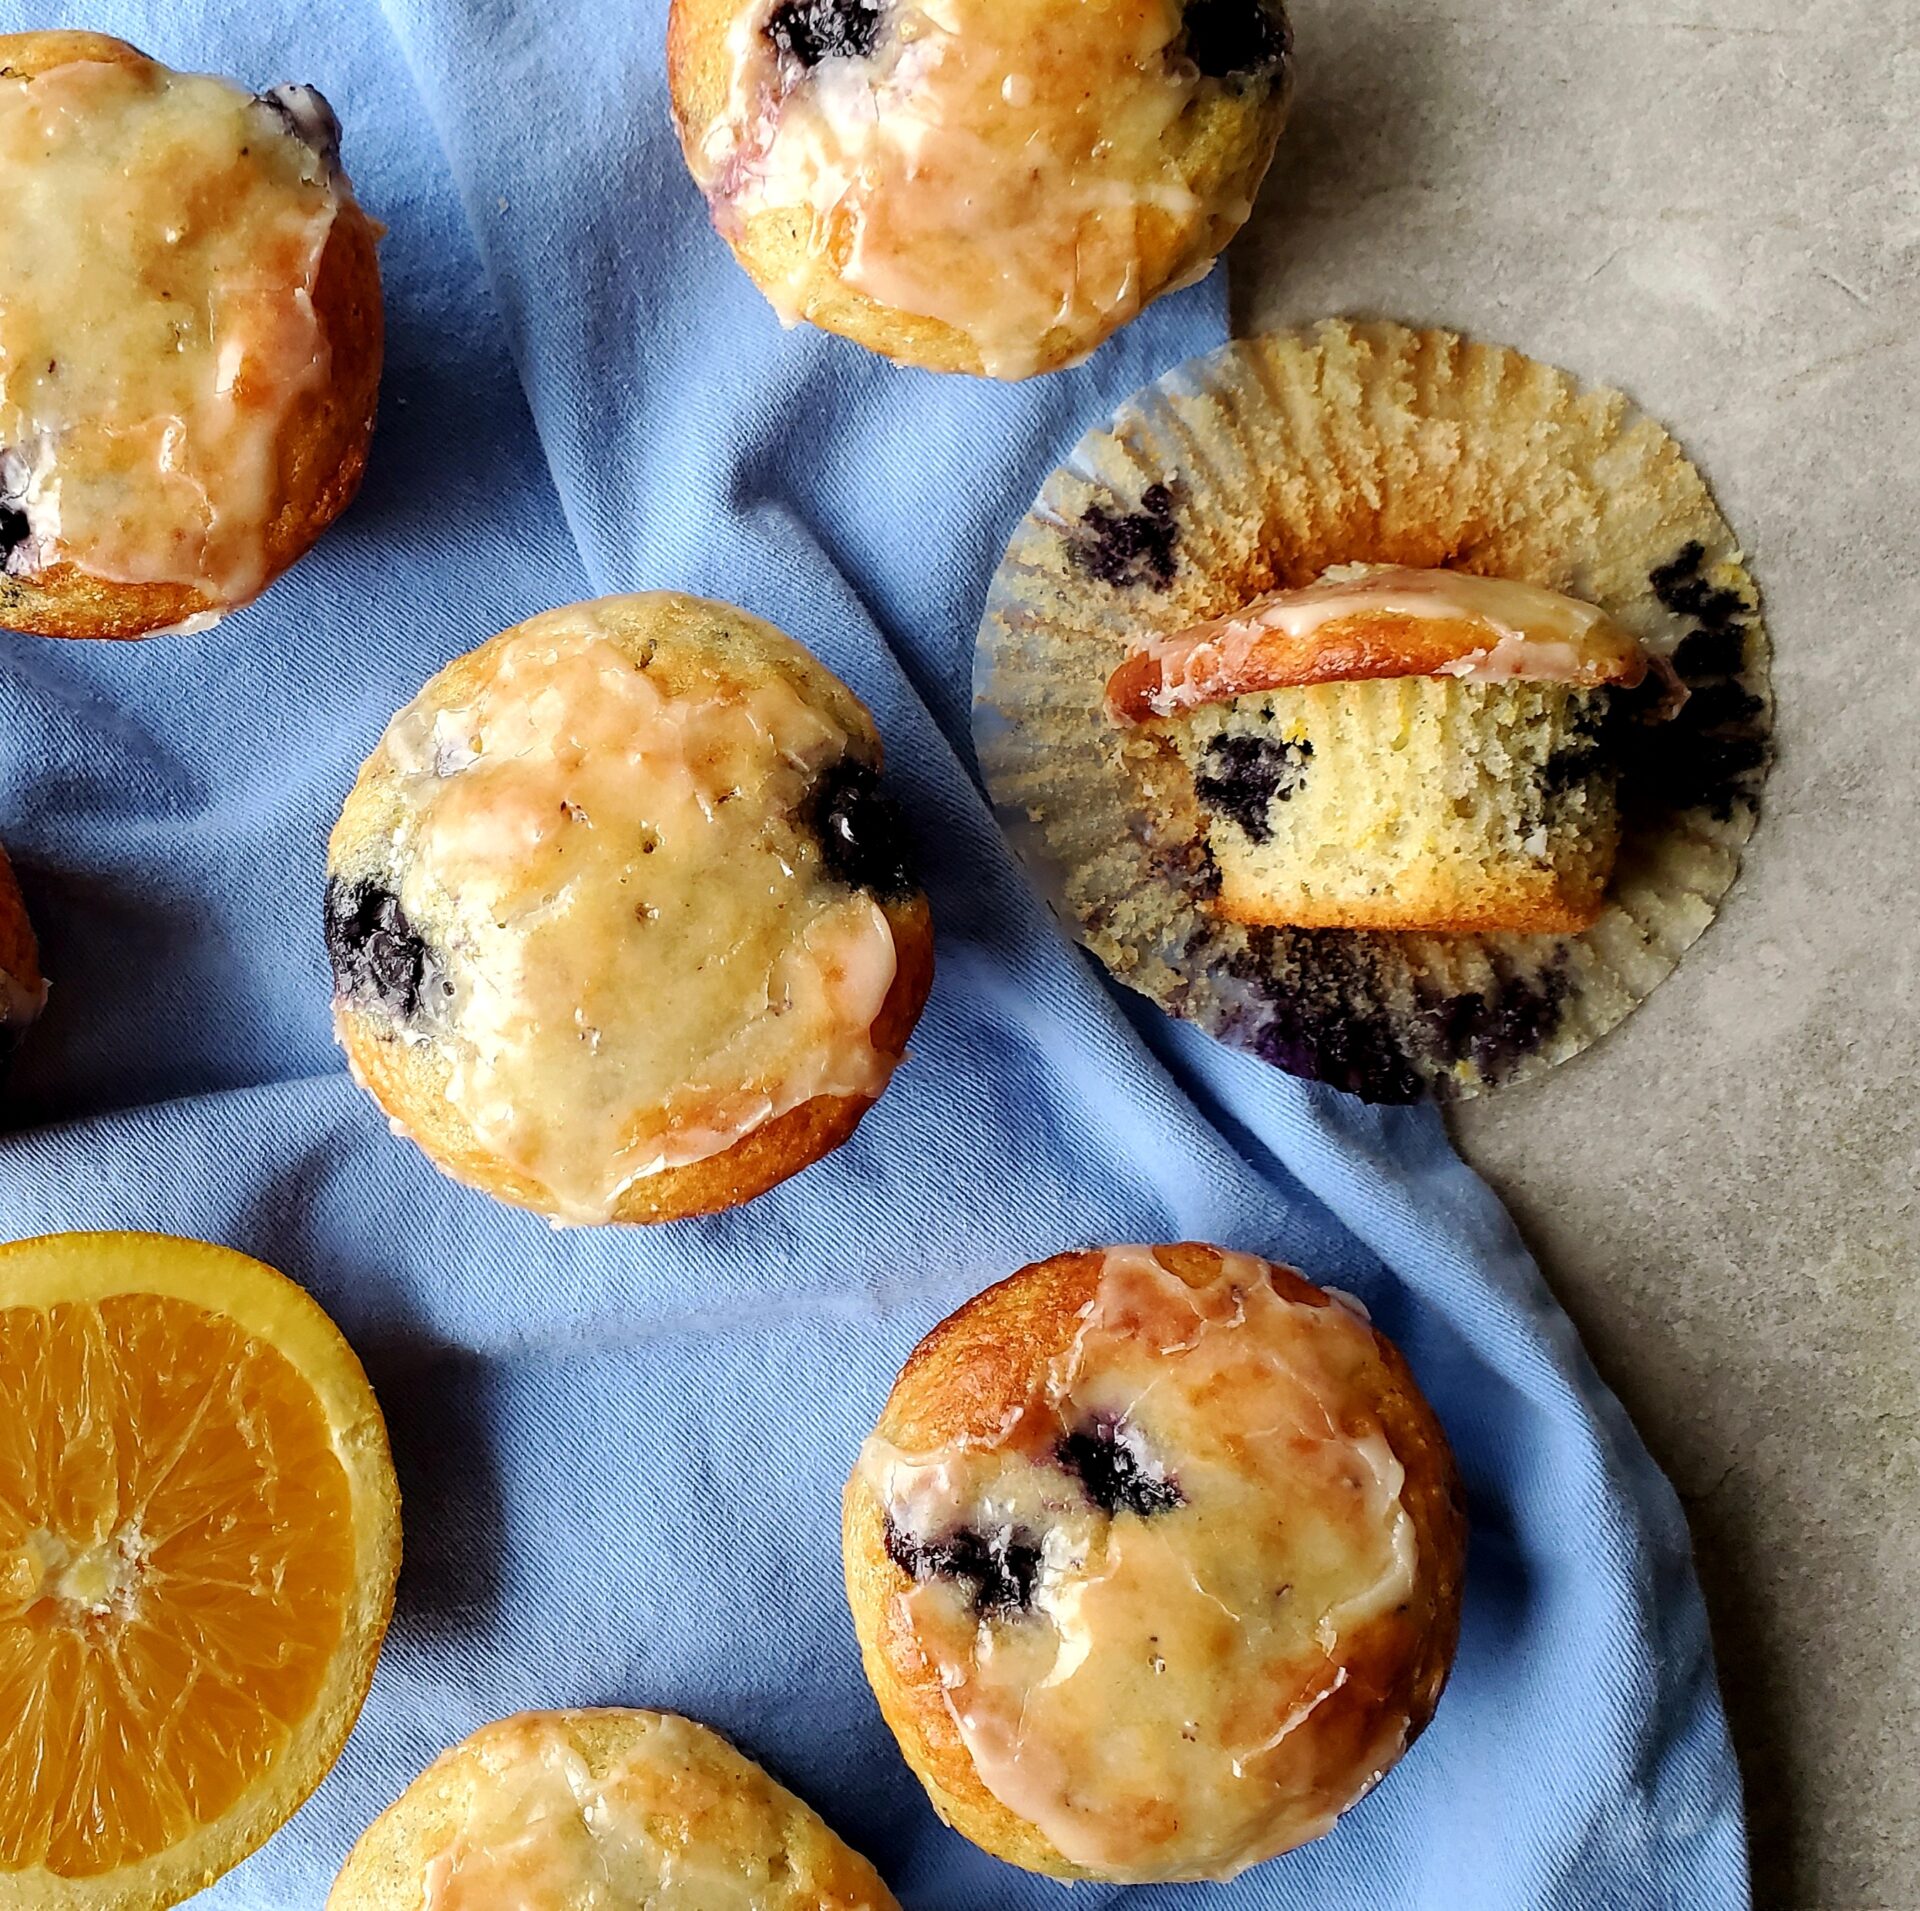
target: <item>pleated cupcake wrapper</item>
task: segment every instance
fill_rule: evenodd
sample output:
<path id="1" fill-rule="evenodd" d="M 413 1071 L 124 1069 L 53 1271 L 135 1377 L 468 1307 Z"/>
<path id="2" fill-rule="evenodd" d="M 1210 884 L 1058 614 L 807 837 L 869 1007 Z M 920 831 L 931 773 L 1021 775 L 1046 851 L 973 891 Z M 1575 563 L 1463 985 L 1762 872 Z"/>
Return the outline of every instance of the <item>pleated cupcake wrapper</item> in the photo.
<path id="1" fill-rule="evenodd" d="M 1279 1065 L 1379 1100 L 1462 1097 L 1533 1076 L 1587 1047 L 1642 1001 L 1710 922 L 1753 826 L 1771 713 L 1759 596 L 1701 476 L 1665 431 L 1623 398 L 1508 350 L 1387 324 L 1333 323 L 1229 346 L 1145 388 L 1074 449 L 1015 533 L 992 586 L 975 656 L 975 740 L 982 772 L 1005 827 L 1065 924 L 1120 980 L 1218 1036 Z M 1622 848 L 1603 917 L 1580 935 L 1524 937 L 1247 929 L 1211 912 L 1202 824 L 1187 774 L 1156 725 L 1122 730 L 1104 712 L 1105 681 L 1143 635 L 1172 631 L 1350 561 L 1446 566 L 1542 584 L 1601 606 L 1661 658 L 1677 658 L 1694 695 L 1663 725 L 1620 728 L 1636 745 L 1625 774 Z M 1709 667 L 1733 628 L 1745 633 L 1737 676 Z"/>

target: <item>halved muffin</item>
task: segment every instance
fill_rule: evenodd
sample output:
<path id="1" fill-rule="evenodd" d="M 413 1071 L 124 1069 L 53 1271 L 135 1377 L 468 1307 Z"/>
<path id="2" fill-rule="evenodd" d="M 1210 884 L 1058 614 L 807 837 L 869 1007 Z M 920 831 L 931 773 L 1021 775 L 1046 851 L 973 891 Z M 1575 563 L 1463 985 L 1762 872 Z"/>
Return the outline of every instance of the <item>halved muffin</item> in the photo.
<path id="1" fill-rule="evenodd" d="M 1218 882 L 1215 910 L 1241 923 L 1387 930 L 1561 932 L 1585 928 L 1598 916 L 1619 839 L 1612 772 L 1597 738 L 1610 691 L 1641 684 L 1649 664 L 1636 640 L 1600 610 L 1541 587 L 1441 570 L 1358 565 L 1338 567 L 1303 589 L 1274 591 L 1236 612 L 1142 644 L 1108 681 L 1109 712 L 1120 722 L 1164 722 L 1191 776 Z"/>

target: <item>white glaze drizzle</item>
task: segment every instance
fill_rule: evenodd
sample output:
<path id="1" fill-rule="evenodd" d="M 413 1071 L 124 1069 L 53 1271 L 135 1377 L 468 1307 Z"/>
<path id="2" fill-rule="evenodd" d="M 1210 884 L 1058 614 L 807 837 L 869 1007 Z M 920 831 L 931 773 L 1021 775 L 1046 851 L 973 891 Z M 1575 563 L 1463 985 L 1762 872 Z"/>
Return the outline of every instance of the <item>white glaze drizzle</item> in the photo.
<path id="1" fill-rule="evenodd" d="M 27 578 L 64 563 L 109 582 L 192 586 L 225 608 L 248 600 L 266 581 L 268 525 L 279 507 L 283 425 L 296 402 L 325 383 L 330 359 L 312 301 L 320 261 L 347 188 L 326 160 L 274 109 L 221 79 L 173 73 L 152 63 L 70 62 L 33 78 L 0 75 L 0 436 L 0 501 L 25 514 L 30 533 L 7 557 L 6 569 Z"/>
<path id="2" fill-rule="evenodd" d="M 874 1048 L 870 1032 L 897 972 L 892 927 L 873 897 L 834 881 L 795 814 L 819 772 L 847 753 L 849 735 L 780 676 L 671 696 L 606 633 L 648 600 L 627 598 L 550 613 L 518 628 L 497 651 L 489 684 L 473 702 L 447 709 L 427 694 L 395 718 L 381 747 L 400 796 L 392 862 L 405 915 L 441 952 L 418 1038 L 438 1041 L 453 1060 L 447 1096 L 490 1151 L 546 1188 L 560 1221 L 602 1222 L 637 1179 L 719 1154 L 760 1125 L 818 1096 L 877 1096 L 897 1059 Z"/>
<path id="3" fill-rule="evenodd" d="M 1168 716 L 1236 693 L 1263 642 L 1275 636 L 1306 646 L 1352 618 L 1394 616 L 1432 625 L 1465 626 L 1478 636 L 1441 661 L 1396 673 L 1444 676 L 1471 682 L 1539 681 L 1589 685 L 1619 680 L 1637 681 L 1646 661 L 1634 638 L 1599 608 L 1538 586 L 1439 569 L 1349 564 L 1331 569 L 1311 586 L 1268 594 L 1235 613 L 1142 642 L 1136 651 L 1158 667 L 1159 684 L 1145 699 L 1154 715 Z"/>
<path id="4" fill-rule="evenodd" d="M 923 0 L 890 8 L 871 58 L 830 58 L 796 76 L 762 30 L 773 8 L 767 0 L 741 9 L 729 32 L 730 92 L 727 108 L 689 159 L 729 237 L 762 212 L 796 210 L 808 227 L 792 279 L 767 289 L 785 323 L 807 317 L 808 279 L 825 258 L 843 283 L 889 308 L 946 322 L 973 342 L 987 374 L 1017 379 L 1039 367 L 1047 333 L 1064 326 L 1089 349 L 1156 291 L 1142 279 L 1142 219 L 1163 218 L 1189 236 L 1215 215 L 1245 217 L 1245 207 L 1210 207 L 1196 197 L 1169 156 L 1169 132 L 1208 81 L 1172 50 L 1183 25 L 1177 0 L 1090 0 L 1064 9 L 1054 0 Z"/>
<path id="5" fill-rule="evenodd" d="M 1016 1405 L 997 1434 L 933 1454 L 906 1454 L 876 1436 L 863 1452 L 860 1471 L 899 1532 L 924 1545 L 962 1530 L 1039 1544 L 1030 1613 L 979 1613 L 953 1580 L 931 1575 L 897 1597 L 900 1615 L 939 1676 L 956 1727 L 986 1788 L 1075 1862 L 1121 1882 L 1225 1877 L 1325 1831 L 1404 1749 L 1405 1719 L 1383 1720 L 1354 1777 L 1350 1747 L 1323 1749 L 1304 1728 L 1348 1676 L 1340 1652 L 1356 1628 L 1405 1599 L 1415 1580 L 1418 1541 L 1400 1497 L 1404 1473 L 1377 1421 L 1356 1412 L 1346 1378 L 1372 1351 L 1363 1318 L 1336 1298 L 1322 1308 L 1280 1299 L 1255 1258 L 1229 1254 L 1212 1280 L 1191 1289 L 1144 1248 L 1112 1248 L 1074 1340 L 1034 1399 Z M 1121 1429 L 1185 1496 L 1174 1510 L 1106 1517 L 1056 1459 L 1062 1434 L 1100 1419 Z"/>

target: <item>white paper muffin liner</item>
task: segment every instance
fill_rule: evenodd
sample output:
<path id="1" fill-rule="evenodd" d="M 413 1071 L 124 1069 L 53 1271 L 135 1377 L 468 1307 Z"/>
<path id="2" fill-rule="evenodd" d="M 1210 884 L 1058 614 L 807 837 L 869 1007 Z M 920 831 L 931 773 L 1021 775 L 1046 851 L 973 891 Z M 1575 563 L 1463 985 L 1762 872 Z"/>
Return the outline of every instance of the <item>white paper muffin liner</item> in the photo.
<path id="1" fill-rule="evenodd" d="M 1010 543 L 991 590 L 976 650 L 974 731 L 981 771 L 1002 822 L 1063 921 L 1118 979 L 1180 1016 L 1274 1064 L 1379 1101 L 1459 1098 L 1536 1075 L 1616 1026 L 1702 933 L 1737 872 L 1769 757 L 1768 640 L 1738 547 L 1699 474 L 1667 433 L 1624 398 L 1506 349 L 1383 323 L 1334 323 L 1236 344 L 1184 366 L 1132 397 L 1052 474 Z M 1347 561 L 1444 566 L 1541 584 L 1601 606 L 1673 667 L 1691 694 L 1663 717 L 1655 675 L 1642 693 L 1616 693 L 1602 742 L 1621 762 L 1622 846 L 1603 916 L 1579 935 L 1452 935 L 1248 928 L 1213 914 L 1203 828 L 1185 769 L 1154 727 L 1121 729 L 1105 713 L 1106 679 L 1143 635 L 1176 630 Z"/>

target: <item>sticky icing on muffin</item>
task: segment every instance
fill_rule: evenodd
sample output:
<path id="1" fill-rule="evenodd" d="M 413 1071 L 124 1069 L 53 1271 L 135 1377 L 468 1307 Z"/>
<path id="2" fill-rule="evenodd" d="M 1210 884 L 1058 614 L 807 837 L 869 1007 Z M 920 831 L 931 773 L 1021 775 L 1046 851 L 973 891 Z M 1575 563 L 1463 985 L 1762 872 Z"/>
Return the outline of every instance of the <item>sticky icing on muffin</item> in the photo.
<path id="1" fill-rule="evenodd" d="M 329 1895 L 328 1911 L 637 1911 L 899 1911 L 873 1867 L 844 1844 L 814 1812 L 712 1731 L 672 1714 L 611 1708 L 526 1714 L 485 1726 L 430 1765 L 359 1840 Z"/>
<path id="2" fill-rule="evenodd" d="M 685 151 L 722 235 L 786 322 L 809 320 L 896 359 L 931 368 L 1020 378 L 1078 360 L 1160 293 L 1200 275 L 1245 220 L 1284 123 L 1290 87 L 1288 27 L 1276 0 L 741 0 L 674 0 L 668 38 L 673 99 Z"/>
<path id="3" fill-rule="evenodd" d="M 5 850 L 0 847 L 0 1071 L 4 1068 L 22 1036 L 44 1007 L 48 990 L 40 969 L 38 948 L 19 889 Z"/>
<path id="4" fill-rule="evenodd" d="M 374 228 L 355 201 L 339 160 L 339 127 L 324 97 L 299 85 L 256 96 L 222 79 L 172 72 L 119 41 L 91 33 L 39 32 L 0 36 L 0 518 L 0 627 L 58 636 L 132 637 L 167 628 L 203 628 L 251 600 L 304 552 L 353 497 L 365 464 L 381 369 L 382 323 Z"/>
<path id="5" fill-rule="evenodd" d="M 1224 1878 L 1323 1834 L 1397 1761 L 1434 1712 L 1456 1642 L 1464 1538 L 1457 1479 L 1444 1436 L 1399 1356 L 1354 1303 L 1254 1257 L 1191 1245 L 1070 1253 L 1031 1267 L 968 1303 L 920 1343 L 903 1371 L 845 1492 L 844 1539 L 848 1592 L 868 1674 L 886 1719 L 943 1818 L 993 1854 L 1041 1873 L 1122 1883 Z"/>
<path id="6" fill-rule="evenodd" d="M 1612 764 L 1597 745 L 1611 686 L 1633 689 L 1647 676 L 1647 658 L 1633 636 L 1597 609 L 1541 587 L 1437 569 L 1360 565 L 1338 567 L 1312 586 L 1268 593 L 1235 612 L 1142 643 L 1108 681 L 1108 710 L 1121 723 L 1164 721 L 1190 771 L 1218 879 L 1215 908 L 1241 923 L 1390 930 L 1552 932 L 1584 929 L 1598 916 L 1619 839 Z"/>
<path id="7" fill-rule="evenodd" d="M 332 838 L 326 912 L 337 1030 L 356 1075 L 400 1129 L 454 1176 L 567 1223 L 655 1220 L 731 1206 L 786 1178 L 843 1140 L 888 1082 L 930 986 L 932 936 L 898 810 L 880 788 L 881 743 L 861 702 L 801 646 L 741 611 L 686 596 L 655 594 L 601 600 L 535 617 L 445 668 L 391 724 L 350 794 Z"/>

